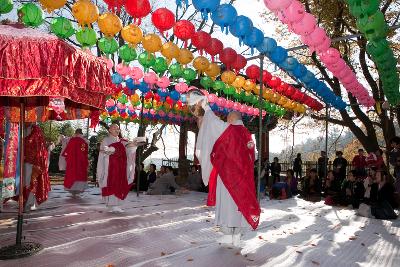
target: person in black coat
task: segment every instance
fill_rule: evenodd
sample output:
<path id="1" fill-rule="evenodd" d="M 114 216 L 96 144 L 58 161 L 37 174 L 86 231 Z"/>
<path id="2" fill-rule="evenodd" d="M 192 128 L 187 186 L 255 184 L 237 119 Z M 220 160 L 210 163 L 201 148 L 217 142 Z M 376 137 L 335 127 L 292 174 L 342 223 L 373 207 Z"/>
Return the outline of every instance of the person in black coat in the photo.
<path id="1" fill-rule="evenodd" d="M 298 153 L 296 158 L 295 158 L 293 166 L 293 171 L 295 172 L 295 176 L 297 180 L 298 179 L 302 177 L 302 162 L 301 155 L 302 154 Z"/>
<path id="2" fill-rule="evenodd" d="M 395 213 L 393 208 L 397 208 L 398 204 L 395 198 L 395 188 L 393 184 L 393 178 L 385 170 L 381 170 L 376 173 L 376 178 L 379 183 L 379 187 L 377 195 L 377 201 L 371 205 L 371 212 L 373 216 L 378 219 L 397 219 L 397 214 Z"/>
<path id="3" fill-rule="evenodd" d="M 270 166 L 271 174 L 273 181 L 272 185 L 273 184 L 275 184 L 275 183 L 280 181 L 281 165 L 279 162 L 279 161 L 278 157 L 274 157 L 274 159 Z"/>

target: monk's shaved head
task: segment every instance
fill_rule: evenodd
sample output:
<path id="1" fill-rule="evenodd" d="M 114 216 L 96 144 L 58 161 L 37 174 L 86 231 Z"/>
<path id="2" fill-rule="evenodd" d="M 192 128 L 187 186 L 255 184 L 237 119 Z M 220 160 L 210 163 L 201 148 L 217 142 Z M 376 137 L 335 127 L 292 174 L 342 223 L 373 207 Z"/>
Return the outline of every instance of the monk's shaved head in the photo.
<path id="1" fill-rule="evenodd" d="M 233 111 L 229 113 L 227 117 L 227 122 L 230 123 L 230 124 L 236 122 L 234 121 L 242 120 L 242 118 L 241 113 L 236 111 Z"/>

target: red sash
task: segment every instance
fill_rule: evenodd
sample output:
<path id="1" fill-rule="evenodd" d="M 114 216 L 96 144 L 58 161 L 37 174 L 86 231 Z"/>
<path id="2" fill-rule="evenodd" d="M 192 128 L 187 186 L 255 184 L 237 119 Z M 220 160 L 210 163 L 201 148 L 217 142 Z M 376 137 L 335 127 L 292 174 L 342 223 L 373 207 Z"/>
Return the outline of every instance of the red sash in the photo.
<path id="1" fill-rule="evenodd" d="M 88 158 L 88 145 L 83 138 L 79 137 L 72 137 L 69 141 L 62 155 L 65 157 L 67 165 L 66 164 L 66 169 L 64 183 L 65 188 L 71 188 L 76 181 L 87 182 L 88 168 L 89 163 Z"/>
<path id="2" fill-rule="evenodd" d="M 238 209 L 243 215 L 252 228 L 256 229 L 259 223 L 259 219 L 261 210 L 257 200 L 254 182 L 254 143 L 249 132 L 244 126 L 238 125 L 230 125 L 218 139 L 214 145 L 211 155 L 211 162 L 213 166 L 213 170 L 210 176 L 209 185 L 208 205 L 215 205 L 217 177 L 219 175 L 225 186 L 238 207 Z"/>
<path id="3" fill-rule="evenodd" d="M 107 196 L 114 195 L 121 200 L 125 199 L 129 192 L 131 187 L 128 183 L 127 178 L 127 160 L 126 149 L 124 145 L 120 142 L 116 142 L 108 146 L 115 148 L 115 152 L 109 156 L 109 162 L 107 182 L 107 187 L 102 188 L 102 196 Z"/>

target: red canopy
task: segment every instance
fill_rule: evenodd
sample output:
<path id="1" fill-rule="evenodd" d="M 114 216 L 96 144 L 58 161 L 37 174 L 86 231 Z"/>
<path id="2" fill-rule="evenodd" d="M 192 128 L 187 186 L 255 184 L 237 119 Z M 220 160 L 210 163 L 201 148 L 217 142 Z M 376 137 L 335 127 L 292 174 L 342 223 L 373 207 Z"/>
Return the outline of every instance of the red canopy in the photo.
<path id="1" fill-rule="evenodd" d="M 35 97 L 39 96 L 52 97 L 64 97 L 76 103 L 82 104 L 81 108 L 104 109 L 106 95 L 111 94 L 114 90 L 109 71 L 104 60 L 70 45 L 54 36 L 35 29 L 26 28 L 18 24 L 12 25 L 0 25 L 0 97 Z M 39 103 L 32 103 L 32 106 L 40 106 L 43 102 L 42 98 Z"/>

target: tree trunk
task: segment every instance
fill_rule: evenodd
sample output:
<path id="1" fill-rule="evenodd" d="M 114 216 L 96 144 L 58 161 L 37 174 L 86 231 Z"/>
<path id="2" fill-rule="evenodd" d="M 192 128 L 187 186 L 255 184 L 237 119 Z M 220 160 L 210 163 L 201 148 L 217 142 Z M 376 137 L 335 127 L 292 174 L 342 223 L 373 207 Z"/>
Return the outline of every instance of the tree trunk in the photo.
<path id="1" fill-rule="evenodd" d="M 187 158 L 186 151 L 187 143 L 188 131 L 186 123 L 185 122 L 180 126 L 179 145 L 179 158 L 178 163 L 179 173 L 179 177 L 178 181 L 181 185 L 186 184 L 188 176 L 189 166 L 189 162 Z"/>

